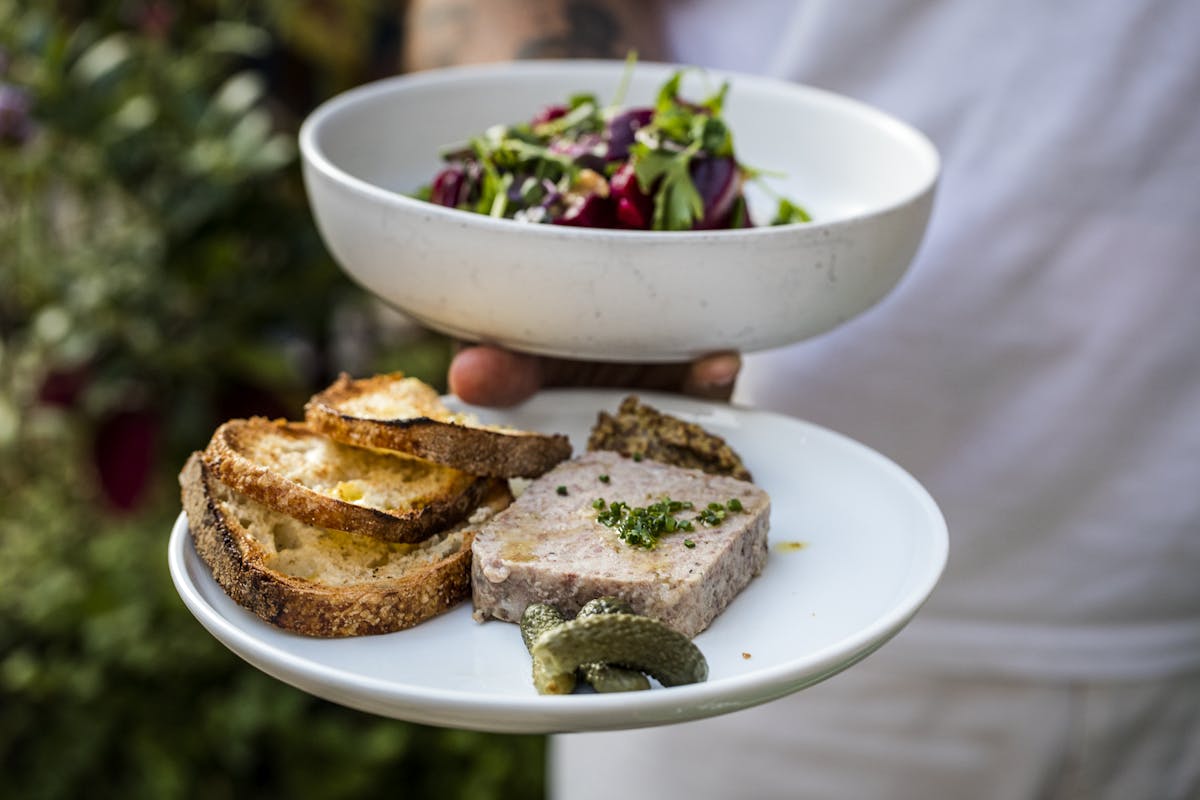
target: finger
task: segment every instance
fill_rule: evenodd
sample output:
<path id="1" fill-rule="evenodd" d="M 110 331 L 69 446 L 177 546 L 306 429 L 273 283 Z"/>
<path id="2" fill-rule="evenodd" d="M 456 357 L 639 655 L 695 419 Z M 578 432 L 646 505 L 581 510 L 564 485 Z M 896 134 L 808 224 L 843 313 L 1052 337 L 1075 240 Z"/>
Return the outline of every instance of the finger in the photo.
<path id="1" fill-rule="evenodd" d="M 579 386 L 652 390 L 672 392 L 679 392 L 689 370 L 689 364 L 648 364 L 613 362 L 591 362 L 555 359 L 545 359 L 542 363 L 544 385 L 548 387 L 564 387 Z"/>
<path id="2" fill-rule="evenodd" d="M 701 398 L 727 400 L 731 396 L 741 363 L 738 353 L 717 353 L 690 363 L 653 364 L 578 361 L 547 358 L 518 354 L 488 345 L 476 345 L 460 350 L 451 363 L 448 378 L 450 391 L 467 402 L 479 405 L 507 406 L 522 402 L 543 387 L 607 387 L 683 393 Z"/>
<path id="3" fill-rule="evenodd" d="M 707 399 L 728 400 L 732 395 L 735 383 L 740 370 L 741 359 L 738 353 L 719 353 L 700 358 L 691 364 L 681 388 L 684 394 Z"/>
<path id="4" fill-rule="evenodd" d="M 541 361 L 536 357 L 517 353 L 486 345 L 463 348 L 454 356 L 448 371 L 448 389 L 465 402 L 477 405 L 504 407 L 520 403 L 538 391 L 542 385 Z"/>

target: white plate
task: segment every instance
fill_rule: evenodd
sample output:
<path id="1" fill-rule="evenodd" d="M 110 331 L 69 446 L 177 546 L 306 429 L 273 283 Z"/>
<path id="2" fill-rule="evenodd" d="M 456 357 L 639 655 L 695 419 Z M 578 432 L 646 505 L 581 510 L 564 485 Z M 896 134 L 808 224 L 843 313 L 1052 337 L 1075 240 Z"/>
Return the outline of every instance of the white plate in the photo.
<path id="1" fill-rule="evenodd" d="M 510 733 L 606 730 L 674 723 L 726 713 L 781 697 L 828 678 L 871 653 L 905 626 L 929 595 L 945 566 L 948 532 L 936 503 L 914 479 L 885 457 L 839 434 L 786 416 L 642 392 L 641 397 L 659 409 L 697 422 L 728 439 L 772 498 L 771 549 L 766 569 L 696 641 L 711 666 L 707 683 L 624 694 L 538 696 L 529 680 L 529 659 L 516 626 L 501 622 L 475 623 L 468 603 L 411 630 L 371 637 L 331 640 L 308 638 L 276 628 L 238 607 L 224 594 L 192 547 L 182 513 L 171 532 L 168 565 L 180 596 L 204 627 L 239 656 L 270 675 L 322 698 L 368 712 L 425 724 Z M 599 409 L 615 410 L 625 391 L 562 390 L 545 392 L 515 410 L 471 409 L 486 421 L 569 434 L 580 452 Z"/>

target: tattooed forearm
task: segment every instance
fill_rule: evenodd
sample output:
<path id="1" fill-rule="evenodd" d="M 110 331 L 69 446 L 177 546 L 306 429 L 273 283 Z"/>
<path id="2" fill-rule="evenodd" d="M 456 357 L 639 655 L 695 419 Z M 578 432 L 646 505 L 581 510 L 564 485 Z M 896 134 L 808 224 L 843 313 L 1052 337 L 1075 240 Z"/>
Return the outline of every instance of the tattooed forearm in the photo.
<path id="1" fill-rule="evenodd" d="M 634 49 L 646 60 L 662 57 L 655 3 L 638 0 L 411 0 L 406 27 L 406 67 L 412 69 L 520 58 L 621 58 Z"/>

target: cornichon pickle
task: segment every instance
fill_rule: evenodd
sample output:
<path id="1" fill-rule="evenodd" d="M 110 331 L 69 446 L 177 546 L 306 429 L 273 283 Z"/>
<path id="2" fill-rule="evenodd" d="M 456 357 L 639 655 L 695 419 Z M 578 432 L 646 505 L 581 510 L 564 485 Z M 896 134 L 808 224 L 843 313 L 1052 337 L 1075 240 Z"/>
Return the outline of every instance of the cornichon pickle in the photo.
<path id="1" fill-rule="evenodd" d="M 520 621 L 520 628 L 523 641 L 528 650 L 532 651 L 533 644 L 542 633 L 564 623 L 566 619 L 558 610 L 551 606 L 541 603 L 532 603 L 525 608 Z"/>
<path id="2" fill-rule="evenodd" d="M 547 631 L 538 637 L 531 652 L 535 663 L 548 675 L 558 675 L 574 671 L 582 664 L 599 661 L 638 670 L 649 674 L 666 687 L 704 681 L 709 670 L 704 656 L 689 638 L 650 617 L 621 613 L 593 615 L 569 621 Z"/>
<path id="3" fill-rule="evenodd" d="M 578 672 L 579 676 L 593 686 L 598 693 L 609 693 L 650 690 L 650 683 L 644 674 L 638 671 L 601 662 L 590 662 L 580 666 Z"/>
<path id="4" fill-rule="evenodd" d="M 523 612 L 520 625 L 523 641 L 531 653 L 538 639 L 547 632 L 565 623 L 565 618 L 557 609 L 545 604 L 530 604 Z M 568 673 L 547 671 L 543 663 L 534 657 L 532 667 L 532 675 L 534 686 L 540 694 L 570 694 L 577 684 L 574 669 Z"/>
<path id="5" fill-rule="evenodd" d="M 590 662 L 580 666 L 579 671 L 580 676 L 594 687 L 596 691 L 602 693 L 647 690 L 651 687 L 648 680 L 641 672 L 601 662 Z M 577 619 L 599 614 L 624 613 L 630 614 L 634 613 L 632 608 L 627 602 L 615 597 L 600 597 L 586 603 L 578 613 Z"/>
<path id="6" fill-rule="evenodd" d="M 603 596 L 592 600 L 585 604 L 578 613 L 577 617 L 585 617 L 597 614 L 622 613 L 631 614 L 635 613 L 631 605 L 618 597 L 610 596 Z"/>

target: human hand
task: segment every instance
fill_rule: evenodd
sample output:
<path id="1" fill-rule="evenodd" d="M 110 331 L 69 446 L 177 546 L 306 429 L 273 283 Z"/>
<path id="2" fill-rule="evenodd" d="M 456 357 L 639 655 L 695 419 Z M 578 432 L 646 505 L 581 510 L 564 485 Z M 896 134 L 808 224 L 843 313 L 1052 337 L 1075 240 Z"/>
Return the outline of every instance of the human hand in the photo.
<path id="1" fill-rule="evenodd" d="M 467 403 L 486 406 L 511 406 L 523 401 L 542 388 L 577 386 L 623 388 L 676 392 L 708 399 L 728 400 L 732 393 L 741 362 L 737 353 L 719 353 L 703 357 L 688 363 L 664 364 L 609 363 L 562 360 L 516 353 L 488 345 L 475 345 L 459 350 L 449 366 L 448 381 L 450 391 Z"/>

